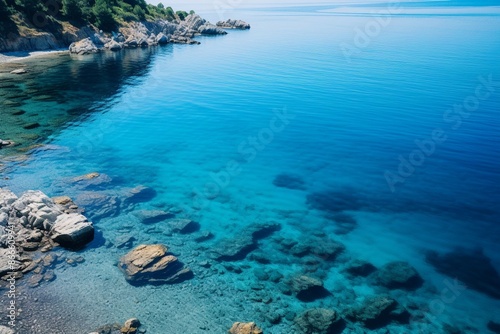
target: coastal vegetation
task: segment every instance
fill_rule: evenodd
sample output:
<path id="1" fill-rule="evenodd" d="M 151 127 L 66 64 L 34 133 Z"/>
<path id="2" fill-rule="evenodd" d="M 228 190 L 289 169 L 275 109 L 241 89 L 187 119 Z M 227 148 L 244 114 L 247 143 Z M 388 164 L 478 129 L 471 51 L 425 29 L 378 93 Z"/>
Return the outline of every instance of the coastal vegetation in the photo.
<path id="1" fill-rule="evenodd" d="M 0 36 L 6 37 L 10 34 L 22 35 L 24 31 L 36 30 L 54 33 L 69 25 L 77 27 L 88 25 L 93 25 L 99 29 L 108 32 L 115 31 L 118 27 L 134 21 L 177 20 L 183 20 L 190 14 L 185 11 L 174 11 L 172 7 L 167 7 L 161 3 L 157 5 L 147 4 L 145 0 L 47 0 L 43 1 L 33 0 L 0 0 Z"/>

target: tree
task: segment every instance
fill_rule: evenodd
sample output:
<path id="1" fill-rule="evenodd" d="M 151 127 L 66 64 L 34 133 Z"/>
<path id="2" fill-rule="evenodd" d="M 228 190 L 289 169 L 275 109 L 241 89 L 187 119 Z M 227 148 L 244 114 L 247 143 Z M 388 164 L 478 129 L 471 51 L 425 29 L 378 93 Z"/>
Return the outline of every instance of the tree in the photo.
<path id="1" fill-rule="evenodd" d="M 96 22 L 97 27 L 105 31 L 112 31 L 116 28 L 116 23 L 113 17 L 112 12 L 110 8 L 110 4 L 105 0 L 96 0 L 95 4 L 92 10 L 95 16 Z"/>
<path id="2" fill-rule="evenodd" d="M 176 13 L 180 20 L 184 20 L 188 15 L 189 14 L 185 11 L 180 11 L 182 10 L 176 12 Z"/>
<path id="3" fill-rule="evenodd" d="M 161 3 L 162 2 L 158 3 L 157 7 L 160 9 L 164 9 L 166 7 Z"/>
<path id="4" fill-rule="evenodd" d="M 136 5 L 133 10 L 133 12 L 139 19 L 140 20 L 145 20 L 145 16 L 146 14 L 144 10 L 138 5 Z"/>
<path id="5" fill-rule="evenodd" d="M 194 12 L 196 11 L 192 10 L 188 13 L 192 15 L 196 13 Z"/>
<path id="6" fill-rule="evenodd" d="M 10 9 L 5 1 L 6 0 L 0 0 L 0 14 L 2 17 L 3 20 L 3 17 L 10 15 Z"/>
<path id="7" fill-rule="evenodd" d="M 85 7 L 81 0 L 62 0 L 63 9 L 62 10 L 63 13 L 68 19 L 73 20 L 80 20 L 83 18 L 83 14 L 82 9 Z"/>

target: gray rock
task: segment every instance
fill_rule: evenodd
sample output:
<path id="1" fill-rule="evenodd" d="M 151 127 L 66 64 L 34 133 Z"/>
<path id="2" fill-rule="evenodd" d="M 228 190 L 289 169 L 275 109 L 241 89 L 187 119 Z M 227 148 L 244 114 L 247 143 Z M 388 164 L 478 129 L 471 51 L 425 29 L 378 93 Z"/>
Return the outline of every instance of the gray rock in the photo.
<path id="1" fill-rule="evenodd" d="M 223 35 L 227 34 L 227 32 L 221 28 L 216 26 L 217 25 L 209 24 L 204 24 L 198 28 L 198 32 L 203 35 Z"/>
<path id="2" fill-rule="evenodd" d="M 106 44 L 105 43 L 105 48 L 106 48 L 112 51 L 118 51 L 122 49 L 123 48 L 122 43 L 120 43 L 114 40 L 111 40 L 111 41 Z"/>
<path id="3" fill-rule="evenodd" d="M 152 199 L 157 195 L 157 192 L 153 189 L 152 188 L 141 185 L 136 187 L 135 187 L 126 191 L 122 197 L 123 199 L 123 203 L 126 205 L 150 201 Z"/>
<path id="4" fill-rule="evenodd" d="M 35 228 L 43 230 L 50 230 L 58 217 L 62 212 L 52 200 L 40 191 L 27 191 L 18 199 L 12 204 L 12 208 L 15 210 L 18 217 L 25 217 L 20 221 L 24 226 L 33 229 Z"/>
<path id="5" fill-rule="evenodd" d="M 313 301 L 317 299 L 322 298 L 328 295 L 328 291 L 323 287 L 323 282 L 319 279 L 310 276 L 304 275 L 299 275 L 292 278 L 287 282 L 291 290 L 296 296 L 299 300 L 307 302 Z"/>
<path id="6" fill-rule="evenodd" d="M 173 219 L 168 221 L 168 223 L 171 228 L 173 232 L 175 232 L 183 234 L 187 234 L 195 232 L 199 230 L 200 228 L 200 224 L 196 222 L 189 219 Z"/>
<path id="7" fill-rule="evenodd" d="M 82 40 L 77 42 L 72 43 L 69 48 L 70 53 L 74 53 L 82 55 L 85 54 L 95 53 L 100 52 L 98 48 L 92 40 L 91 38 L 86 38 Z"/>
<path id="8" fill-rule="evenodd" d="M 77 249 L 84 246 L 94 238 L 94 228 L 92 223 L 88 221 L 86 217 L 80 214 L 74 213 L 69 214 L 63 214 L 59 215 L 51 231 L 52 234 L 51 238 L 62 246 L 71 249 Z"/>
<path id="9" fill-rule="evenodd" d="M 160 222 L 170 218 L 174 217 L 174 215 L 168 212 L 163 211 L 159 210 L 141 210 L 133 213 L 138 219 L 139 217 L 140 222 L 144 224 L 152 224 Z"/>
<path id="10" fill-rule="evenodd" d="M 85 209 L 85 214 L 90 218 L 95 221 L 107 217 L 112 217 L 118 214 L 120 210 L 119 204 L 118 200 L 116 196 L 110 196 L 102 193 L 96 192 L 86 192 L 81 194 L 75 199 L 75 203 L 79 206 Z"/>
<path id="11" fill-rule="evenodd" d="M 306 311 L 297 317 L 296 317 L 294 321 L 298 328 L 300 329 L 301 333 L 308 334 L 330 334 L 341 333 L 345 325 L 343 320 L 338 313 L 334 310 L 319 308 L 311 309 Z"/>
<path id="12" fill-rule="evenodd" d="M 241 20 L 235 20 L 229 19 L 225 21 L 218 21 L 216 25 L 223 28 L 230 29 L 244 29 L 242 30 L 250 29 L 250 24 L 247 23 Z"/>
<path id="13" fill-rule="evenodd" d="M 376 272 L 374 278 L 375 284 L 383 286 L 389 289 L 397 289 L 414 290 L 422 286 L 423 280 L 419 274 L 416 269 L 406 262 L 400 261 L 395 261 L 389 263 L 385 265 Z"/>
<path id="14" fill-rule="evenodd" d="M 169 37 L 168 37 L 164 34 L 161 31 L 156 37 L 156 43 L 160 44 L 161 45 L 167 44 L 169 41 Z"/>
<path id="15" fill-rule="evenodd" d="M 361 322 L 366 327 L 370 329 L 375 329 L 383 327 L 394 321 L 405 323 L 409 320 L 410 315 L 407 311 L 400 307 L 396 300 L 395 300 L 389 296 L 383 295 L 367 297 L 362 304 L 349 310 L 346 314 L 346 317 L 353 321 Z"/>

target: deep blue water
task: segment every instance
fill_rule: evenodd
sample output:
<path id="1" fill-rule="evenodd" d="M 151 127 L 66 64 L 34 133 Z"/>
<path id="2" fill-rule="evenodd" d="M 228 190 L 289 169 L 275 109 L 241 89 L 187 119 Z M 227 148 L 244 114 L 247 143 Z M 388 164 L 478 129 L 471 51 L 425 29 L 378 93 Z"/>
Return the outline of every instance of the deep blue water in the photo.
<path id="1" fill-rule="evenodd" d="M 344 243 L 351 254 L 380 266 L 391 260 L 409 261 L 438 292 L 447 280 L 425 261 L 425 251 L 449 252 L 457 248 L 482 249 L 500 271 L 500 17 L 495 15 L 467 16 L 390 16 L 363 40 L 356 33 L 379 22 L 372 16 L 321 15 L 305 9 L 294 13 L 270 11 L 240 12 L 241 18 L 252 23 L 251 31 L 231 31 L 226 37 L 200 37 L 201 46 L 168 45 L 149 54 L 144 71 L 125 80 L 109 96 L 90 98 L 92 113 L 72 120 L 45 140 L 53 149 L 34 151 L 29 160 L 15 166 L 1 183 L 17 192 L 38 188 L 51 195 L 66 194 L 76 198 L 81 190 L 64 186 L 64 180 L 94 171 L 112 176 L 118 187 L 151 186 L 159 196 L 142 208 L 174 206 L 222 239 L 256 220 L 275 220 L 283 224 L 282 235 L 300 239 L 320 231 Z M 94 311 L 85 311 L 99 321 L 127 318 L 130 309 L 155 333 L 163 333 L 161 327 L 174 331 L 191 316 L 171 322 L 161 319 L 163 303 L 146 288 L 133 288 L 102 276 L 121 277 L 112 263 L 124 250 L 108 251 L 102 247 L 82 251 L 88 258 L 84 268 L 64 271 L 46 290 L 71 290 L 57 301 L 70 309 L 76 297 L 82 305 L 93 305 Z M 439 333 L 444 322 L 470 324 L 485 333 L 487 320 L 498 320 L 499 301 L 470 288 L 437 317 L 441 320 L 423 327 L 413 326 L 410 332 Z M 70 61 L 76 68 L 92 62 L 102 62 L 102 68 L 128 67 L 123 54 L 90 56 Z M 337 235 L 331 216 L 343 210 L 358 220 L 358 227 L 346 235 Z M 121 225 L 131 220 L 128 214 L 95 223 L 105 238 L 114 239 Z M 272 182 L 281 173 L 297 175 L 303 182 L 302 190 L 277 187 Z M 178 308 L 206 316 L 205 302 L 187 299 Z M 170 242 L 169 238 L 141 229 L 137 242 Z M 73 288 L 75 276 L 87 274 L 96 283 L 91 290 Z M 148 303 L 132 307 L 116 296 L 130 292 Z M 336 289 L 343 279 L 333 268 L 324 281 L 327 288 Z M 372 291 L 365 286 L 343 281 L 361 297 Z M 432 289 L 427 289 L 418 298 L 425 305 L 432 301 Z M 283 333 L 283 325 L 265 325 L 268 333 Z M 274 265 L 284 273 L 300 271 L 300 267 Z M 157 295 L 176 293 L 171 287 L 154 290 Z M 54 69 L 51 81 L 68 74 Z M 114 309 L 104 314 L 107 307 L 104 301 L 114 300 Z M 251 318 L 255 308 L 249 306 L 244 314 Z M 226 312 L 226 324 L 238 320 Z M 226 273 L 226 283 L 236 279 Z M 223 332 L 223 325 L 211 332 Z M 91 330 L 88 320 L 82 327 Z M 89 104 L 88 95 L 80 103 Z M 302 303 L 292 306 L 300 311 Z M 107 79 L 115 79 L 111 70 Z"/>

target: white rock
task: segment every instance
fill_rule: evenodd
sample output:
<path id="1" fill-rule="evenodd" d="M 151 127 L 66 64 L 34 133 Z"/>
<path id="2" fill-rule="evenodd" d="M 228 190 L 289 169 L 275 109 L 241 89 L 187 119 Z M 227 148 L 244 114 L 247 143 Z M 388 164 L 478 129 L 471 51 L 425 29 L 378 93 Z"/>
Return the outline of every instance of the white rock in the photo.
<path id="1" fill-rule="evenodd" d="M 93 240 L 94 232 L 93 224 L 87 220 L 86 216 L 76 213 L 65 214 L 65 213 L 58 216 L 56 221 L 51 230 L 52 235 L 51 238 L 62 246 L 75 249 L 83 247 L 84 245 Z"/>

